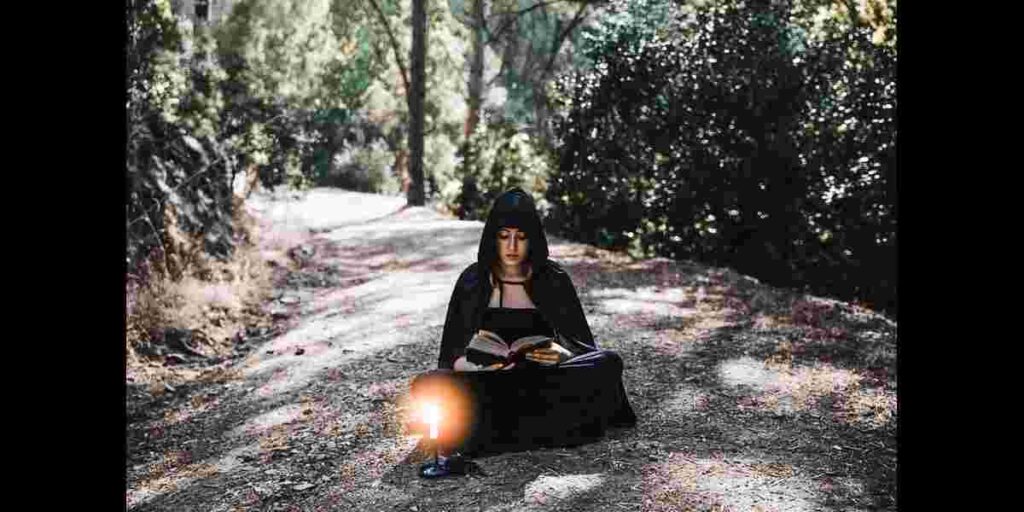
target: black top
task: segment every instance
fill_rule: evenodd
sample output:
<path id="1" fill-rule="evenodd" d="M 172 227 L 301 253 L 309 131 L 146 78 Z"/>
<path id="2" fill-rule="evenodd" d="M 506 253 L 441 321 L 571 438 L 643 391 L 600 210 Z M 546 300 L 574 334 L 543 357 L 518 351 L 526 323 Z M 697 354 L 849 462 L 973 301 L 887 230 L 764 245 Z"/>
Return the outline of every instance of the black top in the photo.
<path id="1" fill-rule="evenodd" d="M 533 268 L 529 287 L 526 291 L 536 308 L 553 329 L 557 331 L 560 344 L 577 355 L 600 350 L 592 335 L 581 304 L 568 273 L 561 265 L 552 260 L 546 260 L 540 266 Z M 475 262 L 466 267 L 457 279 L 450 298 L 442 333 L 437 368 L 452 369 L 456 359 L 465 354 L 465 348 L 473 336 L 482 326 L 482 321 L 492 296 L 492 273 Z"/>
<path id="2" fill-rule="evenodd" d="M 497 334 L 508 343 L 523 337 L 533 335 L 553 335 L 553 329 L 544 319 L 540 312 L 534 308 L 509 308 L 503 307 L 503 286 L 499 287 L 499 307 L 488 307 L 484 312 L 480 328 Z M 495 277 L 502 285 L 523 285 L 522 282 L 503 281 Z"/>

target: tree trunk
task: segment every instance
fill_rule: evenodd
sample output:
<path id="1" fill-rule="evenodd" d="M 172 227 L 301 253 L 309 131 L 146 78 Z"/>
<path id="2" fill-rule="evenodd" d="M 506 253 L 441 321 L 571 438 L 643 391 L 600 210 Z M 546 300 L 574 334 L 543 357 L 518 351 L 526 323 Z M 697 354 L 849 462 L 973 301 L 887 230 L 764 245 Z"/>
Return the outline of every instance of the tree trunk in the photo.
<path id="1" fill-rule="evenodd" d="M 468 103 L 468 113 L 464 131 L 467 142 L 474 132 L 479 120 L 479 113 L 483 95 L 484 49 L 485 0 L 475 0 L 473 8 L 473 24 L 471 28 L 473 32 L 472 49 L 468 87 L 469 98 Z"/>
<path id="2" fill-rule="evenodd" d="M 394 166 L 395 172 L 400 181 L 401 190 L 408 198 L 411 188 L 410 186 L 411 182 L 409 171 L 409 158 L 408 151 L 402 147 L 395 150 L 395 161 Z"/>
<path id="3" fill-rule="evenodd" d="M 424 144 L 425 53 L 426 43 L 426 21 L 425 4 L 427 0 L 413 0 L 412 22 L 413 27 L 413 42 L 411 52 L 411 90 L 407 96 L 410 119 L 409 146 L 410 152 L 410 184 L 407 196 L 407 204 L 411 206 L 421 206 L 425 205 L 423 158 Z"/>

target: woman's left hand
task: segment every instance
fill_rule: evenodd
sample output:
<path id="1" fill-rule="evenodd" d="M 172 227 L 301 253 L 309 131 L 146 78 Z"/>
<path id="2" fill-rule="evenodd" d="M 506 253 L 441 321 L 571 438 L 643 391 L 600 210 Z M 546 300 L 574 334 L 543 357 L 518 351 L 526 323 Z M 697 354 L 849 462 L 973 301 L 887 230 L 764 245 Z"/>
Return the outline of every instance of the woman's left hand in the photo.
<path id="1" fill-rule="evenodd" d="M 528 360 L 544 365 L 553 365 L 566 360 L 572 357 L 572 353 L 568 350 L 556 343 L 552 343 L 550 348 L 541 348 L 535 349 L 529 352 L 525 353 L 524 357 Z"/>

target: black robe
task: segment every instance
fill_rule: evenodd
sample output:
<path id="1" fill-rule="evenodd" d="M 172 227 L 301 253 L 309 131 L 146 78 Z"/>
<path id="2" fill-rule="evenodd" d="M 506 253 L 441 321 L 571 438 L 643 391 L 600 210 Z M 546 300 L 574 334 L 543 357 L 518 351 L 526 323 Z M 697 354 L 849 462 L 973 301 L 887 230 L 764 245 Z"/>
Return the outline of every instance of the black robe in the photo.
<path id="1" fill-rule="evenodd" d="M 465 268 L 457 280 L 449 302 L 442 337 L 437 371 L 422 375 L 413 382 L 413 392 L 427 392 L 437 382 L 456 382 L 469 398 L 468 415 L 461 422 L 471 424 L 468 435 L 471 441 L 460 448 L 472 454 L 529 448 L 538 445 L 572 445 L 600 438 L 607 426 L 632 426 L 637 422 L 621 380 L 623 363 L 618 354 L 601 348 L 593 337 L 571 278 L 562 266 L 548 258 L 548 245 L 541 222 L 531 199 L 520 189 L 513 189 L 496 199 L 482 233 L 477 261 Z M 526 291 L 545 321 L 554 329 L 557 342 L 578 356 L 559 367 L 479 372 L 452 372 L 454 361 L 465 353 L 465 348 L 480 326 L 493 290 L 490 264 L 497 259 L 496 238 L 498 229 L 513 225 L 526 232 L 529 239 L 528 261 L 533 270 Z"/>
<path id="2" fill-rule="evenodd" d="M 552 326 L 560 343 L 575 354 L 581 354 L 598 350 L 574 286 L 567 272 L 554 261 L 549 260 L 533 273 L 531 286 L 526 291 L 545 321 Z M 462 272 L 457 281 L 449 303 L 442 336 L 438 368 L 452 369 L 455 360 L 464 354 L 465 348 L 478 329 L 494 288 L 491 283 L 489 271 L 480 272 L 480 263 L 473 263 Z"/>

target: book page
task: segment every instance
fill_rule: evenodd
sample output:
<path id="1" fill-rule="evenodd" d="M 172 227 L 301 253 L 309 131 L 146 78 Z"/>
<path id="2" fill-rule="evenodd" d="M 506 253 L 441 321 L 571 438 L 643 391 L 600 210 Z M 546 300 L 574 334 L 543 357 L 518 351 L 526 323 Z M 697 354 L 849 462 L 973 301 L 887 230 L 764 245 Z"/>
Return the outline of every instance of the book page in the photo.
<path id="1" fill-rule="evenodd" d="M 547 344 L 552 339 L 548 336 L 542 335 L 535 335 L 518 339 L 513 343 L 509 350 L 513 353 L 526 352 L 538 346 Z"/>

